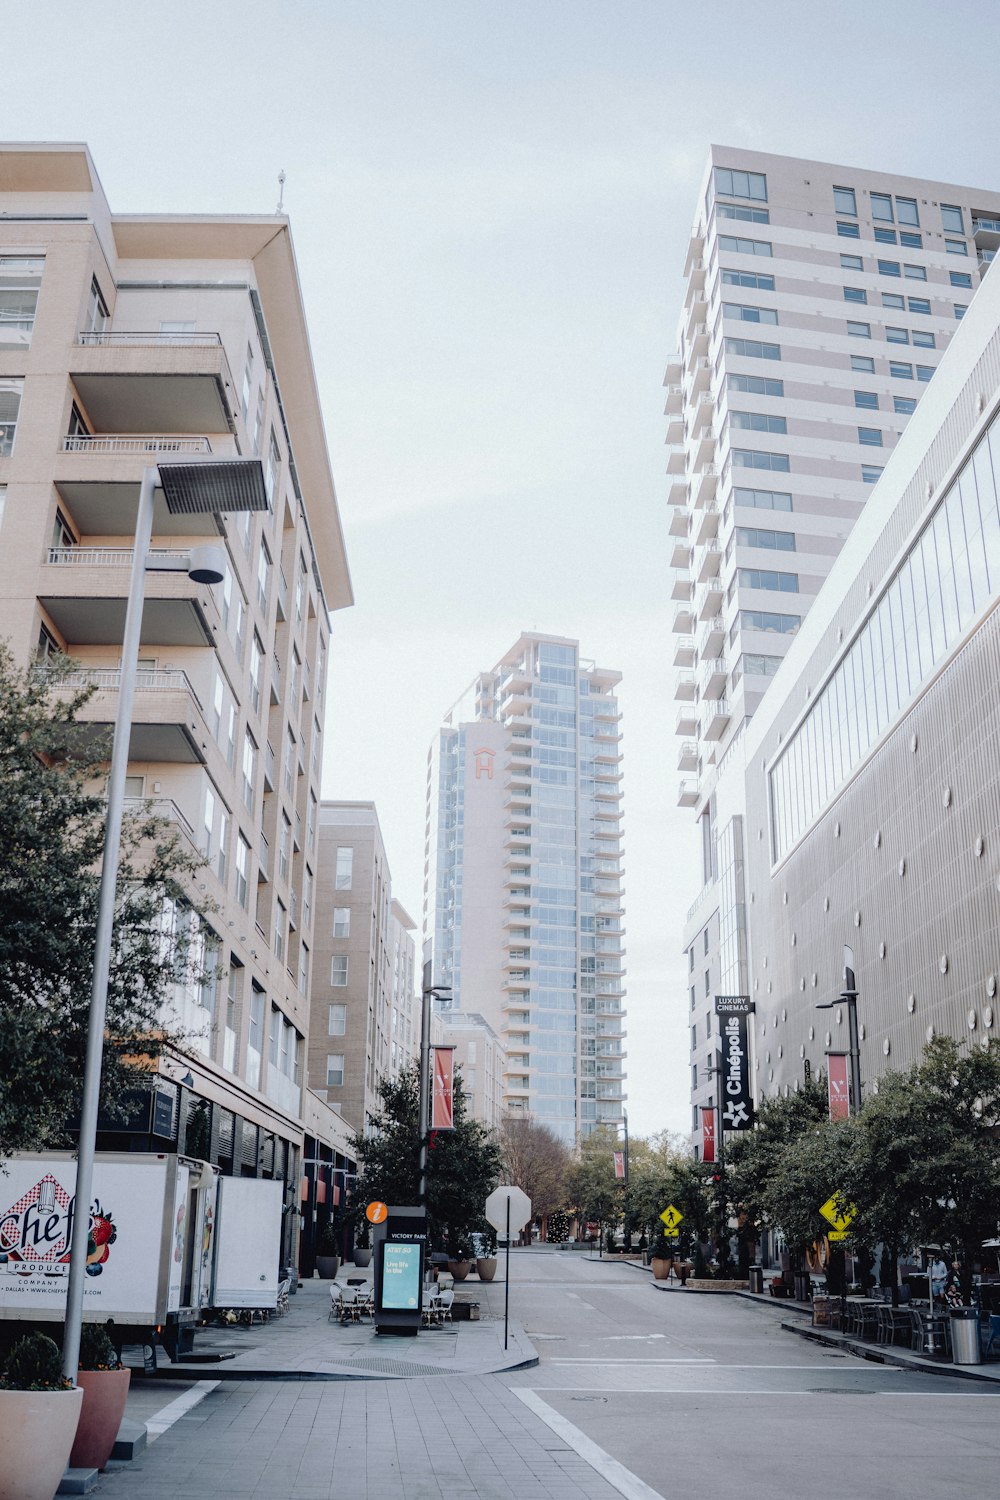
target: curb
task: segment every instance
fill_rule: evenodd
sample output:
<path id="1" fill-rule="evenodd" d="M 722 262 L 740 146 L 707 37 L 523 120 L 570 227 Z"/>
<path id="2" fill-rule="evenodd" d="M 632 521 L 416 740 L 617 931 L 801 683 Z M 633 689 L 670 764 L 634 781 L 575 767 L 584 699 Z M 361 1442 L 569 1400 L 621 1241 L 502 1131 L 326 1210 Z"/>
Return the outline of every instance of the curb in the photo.
<path id="1" fill-rule="evenodd" d="M 994 1385 L 1000 1384 L 1000 1366 L 996 1375 L 987 1373 L 976 1365 L 959 1365 L 927 1359 L 891 1346 L 877 1346 L 832 1332 L 826 1332 L 811 1325 L 804 1327 L 782 1321 L 781 1328 L 816 1343 L 843 1350 L 872 1362 L 891 1365 L 922 1373 L 939 1375 Z"/>

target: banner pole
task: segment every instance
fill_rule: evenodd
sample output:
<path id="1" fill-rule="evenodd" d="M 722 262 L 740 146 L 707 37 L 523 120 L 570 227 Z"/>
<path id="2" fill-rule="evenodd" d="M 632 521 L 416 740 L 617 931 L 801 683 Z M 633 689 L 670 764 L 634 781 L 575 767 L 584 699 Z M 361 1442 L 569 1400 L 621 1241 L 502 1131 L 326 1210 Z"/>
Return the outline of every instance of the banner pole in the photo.
<path id="1" fill-rule="evenodd" d="M 504 1349 L 506 1353 L 508 1346 L 508 1320 L 509 1298 L 509 1265 L 510 1243 L 510 1197 L 508 1196 L 506 1202 L 506 1236 L 505 1290 Z"/>

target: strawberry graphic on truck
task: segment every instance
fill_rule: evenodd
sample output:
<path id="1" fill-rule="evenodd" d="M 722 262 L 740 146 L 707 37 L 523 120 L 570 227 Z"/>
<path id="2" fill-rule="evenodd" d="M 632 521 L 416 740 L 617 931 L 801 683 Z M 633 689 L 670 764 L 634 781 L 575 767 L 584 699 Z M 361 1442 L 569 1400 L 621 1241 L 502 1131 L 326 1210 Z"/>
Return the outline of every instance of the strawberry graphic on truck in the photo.
<path id="1" fill-rule="evenodd" d="M 88 1276 L 100 1275 L 109 1257 L 111 1245 L 115 1243 L 117 1234 L 111 1215 L 104 1210 L 99 1201 L 95 1201 L 92 1209 L 88 1239 L 86 1272 Z"/>

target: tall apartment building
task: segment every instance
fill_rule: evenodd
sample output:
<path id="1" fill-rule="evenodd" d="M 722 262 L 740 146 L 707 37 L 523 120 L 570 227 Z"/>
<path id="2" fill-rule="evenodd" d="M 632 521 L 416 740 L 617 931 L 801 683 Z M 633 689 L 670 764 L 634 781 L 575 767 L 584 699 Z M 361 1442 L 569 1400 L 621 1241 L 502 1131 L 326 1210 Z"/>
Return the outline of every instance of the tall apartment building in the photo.
<path id="1" fill-rule="evenodd" d="M 747 992 L 747 928 L 754 915 L 744 895 L 744 732 L 877 481 L 965 312 L 997 243 L 1000 195 L 946 184 L 735 149 L 712 147 L 691 235 L 677 353 L 666 371 L 667 396 L 676 682 L 680 806 L 692 808 L 701 832 L 699 886 L 683 934 L 688 959 L 692 1129 L 712 1096 L 711 1068 L 717 1045 L 712 994 Z"/>
<path id="2" fill-rule="evenodd" d="M 580 659 L 578 643 L 555 635 L 524 633 L 492 669 L 480 675 L 447 716 L 428 757 L 424 930 L 430 946 L 434 984 L 451 986 L 455 1009 L 480 1014 L 499 1035 L 505 1051 L 504 1104 L 512 1112 L 529 1113 L 571 1143 L 599 1123 L 622 1119 L 624 1076 L 621 733 L 616 687 L 621 675 Z"/>
<path id="3" fill-rule="evenodd" d="M 259 455 L 271 508 L 260 515 L 170 515 L 157 492 L 152 549 L 169 556 L 209 539 L 225 550 L 225 580 L 214 588 L 190 581 L 185 571 L 149 574 L 131 744 L 128 793 L 151 804 L 207 862 L 197 879 L 215 908 L 207 920 L 219 943 L 217 974 L 196 991 L 174 993 L 175 1020 L 190 1038 L 185 1055 L 164 1061 L 146 1106 L 123 1128 L 101 1133 L 101 1146 L 198 1150 L 229 1172 L 283 1177 L 291 1194 L 299 1181 L 304 1131 L 304 1065 L 314 916 L 321 755 L 330 612 L 353 602 L 288 222 L 283 217 L 118 215 L 110 211 L 86 146 L 0 147 L 0 632 L 21 664 L 58 653 L 77 659 L 80 679 L 98 687 L 83 716 L 101 727 L 114 723 L 139 483 L 146 465 Z M 310 1135 L 334 1146 L 345 1134 L 336 1112 L 310 1109 Z M 295 1215 L 287 1214 L 286 1256 L 292 1255 Z M 188 924 L 191 913 L 178 906 L 169 919 Z"/>
<path id="4" fill-rule="evenodd" d="M 308 1075 L 311 1087 L 341 1113 L 354 1131 L 363 1132 L 379 1104 L 378 1087 L 384 1079 L 396 1077 L 419 1052 L 420 1030 L 416 995 L 415 924 L 392 894 L 391 874 L 374 802 L 323 802 L 320 809 L 317 897 L 316 956 L 313 973 Z"/>

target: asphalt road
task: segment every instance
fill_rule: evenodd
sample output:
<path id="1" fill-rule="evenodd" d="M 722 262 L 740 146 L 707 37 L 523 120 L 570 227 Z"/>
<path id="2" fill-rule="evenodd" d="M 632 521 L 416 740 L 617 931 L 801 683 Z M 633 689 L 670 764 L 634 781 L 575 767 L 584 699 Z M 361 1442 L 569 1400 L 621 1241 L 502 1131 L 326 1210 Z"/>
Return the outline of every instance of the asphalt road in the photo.
<path id="1" fill-rule="evenodd" d="M 156 1441 L 135 1464 L 100 1479 L 100 1500 L 396 1500 L 662 1500 L 680 1495 L 764 1494 L 771 1500 L 830 1495 L 835 1500 L 975 1500 L 995 1494 L 1000 1464 L 1000 1387 L 877 1365 L 797 1338 L 779 1327 L 787 1308 L 735 1298 L 655 1291 L 647 1274 L 577 1253 L 537 1250 L 512 1255 L 511 1316 L 528 1330 L 540 1354 L 539 1367 L 501 1376 L 394 1381 L 166 1383 L 140 1385 L 133 1399 L 145 1420 L 163 1400 Z M 503 1284 L 476 1288 L 486 1314 L 503 1317 Z"/>
<path id="2" fill-rule="evenodd" d="M 988 1496 L 995 1492 L 1000 1463 L 1000 1388 L 875 1364 L 798 1338 L 779 1327 L 784 1310 L 737 1298 L 655 1291 L 646 1276 L 625 1266 L 592 1261 L 582 1253 L 539 1253 L 519 1256 L 512 1282 L 512 1305 L 540 1351 L 541 1367 L 506 1378 L 511 1387 L 532 1393 L 532 1410 L 549 1421 L 540 1404 L 577 1429 L 657 1495 L 730 1493 L 748 1488 L 780 1497 L 850 1493 L 852 1500 Z"/>

